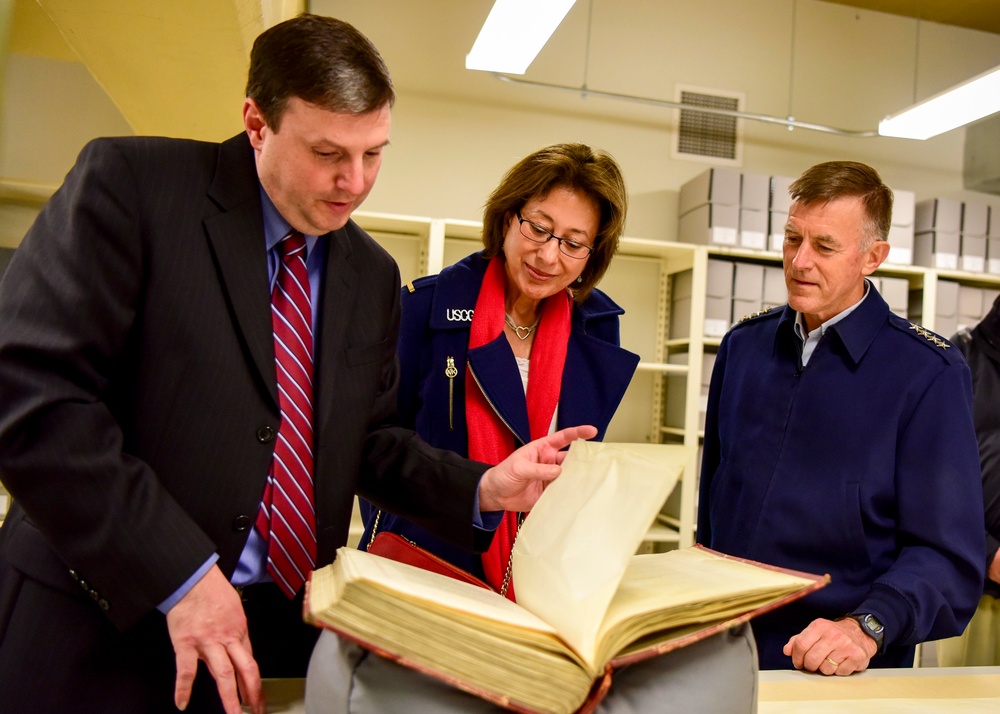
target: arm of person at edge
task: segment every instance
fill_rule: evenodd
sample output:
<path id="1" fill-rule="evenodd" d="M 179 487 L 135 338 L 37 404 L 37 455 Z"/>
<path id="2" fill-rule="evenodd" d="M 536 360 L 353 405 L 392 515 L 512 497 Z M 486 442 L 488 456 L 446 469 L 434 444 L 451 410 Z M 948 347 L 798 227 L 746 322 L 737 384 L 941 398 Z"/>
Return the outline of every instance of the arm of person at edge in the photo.
<path id="1" fill-rule="evenodd" d="M 972 419 L 970 375 L 964 364 L 947 370 L 929 386 L 900 441 L 896 483 L 900 485 L 896 500 L 899 507 L 897 530 L 911 534 L 910 540 L 918 545 L 902 546 L 894 563 L 876 581 L 866 600 L 855 607 L 852 612 L 868 612 L 872 603 L 885 602 L 874 590 L 890 588 L 908 603 L 909 622 L 902 626 L 903 631 L 914 630 L 919 641 L 941 638 L 926 631 L 941 619 L 959 619 L 955 610 L 968 609 L 970 617 L 981 593 L 984 557 L 973 575 L 971 554 L 982 545 L 982 530 L 975 525 L 982 510 L 979 458 Z M 791 657 L 794 668 L 829 675 L 845 676 L 865 670 L 878 650 L 877 644 L 852 617 L 835 620 L 816 619 L 786 644 L 782 651 Z M 945 480 L 954 498 L 938 498 L 925 480 L 907 477 L 919 472 Z M 967 603 L 950 601 L 944 587 L 951 587 L 951 597 L 968 594 Z M 887 645 L 900 635 L 887 627 L 885 634 Z M 924 439 L 926 448 L 921 451 L 911 445 L 914 439 Z M 970 523 L 968 528 L 953 528 L 954 523 Z M 941 424 L 950 424 L 952 431 L 939 429 Z M 956 496 L 965 488 L 968 497 Z"/>
<path id="2" fill-rule="evenodd" d="M 241 700 L 250 706 L 254 714 L 263 714 L 266 710 L 258 667 L 253 657 L 247 630 L 247 625 L 238 594 L 217 566 L 213 565 L 209 570 L 167 614 L 167 622 L 176 656 L 177 668 L 175 703 L 183 712 L 189 701 L 199 659 L 204 661 L 215 680 L 227 714 L 239 714 Z M 477 489 L 481 511 L 529 511 L 548 483 L 558 477 L 566 453 L 563 449 L 577 439 L 590 439 L 597 435 L 596 427 L 586 425 L 566 428 L 522 446 L 501 462 L 484 473 Z"/>

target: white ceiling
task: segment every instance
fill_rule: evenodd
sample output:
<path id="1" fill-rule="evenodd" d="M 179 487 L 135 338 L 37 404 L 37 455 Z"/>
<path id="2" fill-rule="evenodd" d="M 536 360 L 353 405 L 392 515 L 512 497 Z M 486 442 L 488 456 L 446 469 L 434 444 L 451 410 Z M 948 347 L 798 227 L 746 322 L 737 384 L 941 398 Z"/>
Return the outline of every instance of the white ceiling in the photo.
<path id="1" fill-rule="evenodd" d="M 1000 63 L 1000 9 L 998 0 L 874 0 L 839 3 L 809 0 L 578 0 L 523 78 L 533 82 L 633 96 L 644 99 L 674 101 L 678 83 L 746 94 L 745 111 L 778 117 L 794 114 L 797 120 L 853 131 L 873 131 L 881 117 Z M 663 124 L 664 110 L 630 102 L 581 99 L 581 93 L 506 84 L 487 73 L 466 71 L 463 63 L 494 0 L 366 0 L 312 0 L 310 10 L 348 20 L 371 38 L 387 60 L 399 92 L 505 106 L 564 112 L 648 124 Z M 870 57 L 838 56 L 837 32 L 846 32 L 845 47 L 869 41 Z M 829 64 L 865 63 L 865 67 L 845 80 Z M 944 65 L 936 59 L 943 53 L 957 59 Z M 958 25 L 983 29 L 956 31 Z M 817 42 L 827 44 L 818 58 Z M 877 8 L 854 10 L 844 5 Z"/>
<path id="2" fill-rule="evenodd" d="M 524 78 L 530 81 L 672 101 L 678 83 L 747 93 L 745 111 L 778 116 L 795 113 L 796 119 L 851 130 L 873 130 L 881 116 L 966 77 L 948 74 L 948 67 L 920 67 L 920 46 L 941 42 L 941 22 L 971 28 L 974 42 L 960 50 L 980 57 L 981 70 L 1000 63 L 991 43 L 1000 33 L 999 0 L 866 0 L 835 3 L 807 0 L 578 0 Z M 271 15 L 291 15 L 301 7 L 347 20 L 370 36 L 387 59 L 399 92 L 659 125 L 664 121 L 664 110 L 621 101 L 581 100 L 580 94 L 506 85 L 486 73 L 465 71 L 464 60 L 494 0 L 170 0 L 15 0 L 11 52 L 81 59 L 137 133 L 158 133 L 216 138 L 240 127 L 232 108 L 240 99 L 249 43 Z M 857 14 L 859 33 L 884 25 L 893 34 L 905 34 L 903 59 L 895 58 L 883 83 L 890 85 L 883 102 L 849 94 L 845 98 L 868 109 L 860 114 L 839 111 L 809 97 L 815 88 L 809 73 L 817 63 L 806 45 L 814 42 L 809 23 L 824 15 L 824 5 L 838 22 Z M 884 11 L 921 19 L 886 24 Z M 864 76 L 866 85 L 878 79 L 880 56 L 870 57 L 875 77 Z M 845 5 L 878 9 L 847 11 Z M 900 43 L 882 42 L 895 53 Z M 976 37 L 988 38 L 979 52 Z M 963 73 L 968 62 L 956 62 Z"/>

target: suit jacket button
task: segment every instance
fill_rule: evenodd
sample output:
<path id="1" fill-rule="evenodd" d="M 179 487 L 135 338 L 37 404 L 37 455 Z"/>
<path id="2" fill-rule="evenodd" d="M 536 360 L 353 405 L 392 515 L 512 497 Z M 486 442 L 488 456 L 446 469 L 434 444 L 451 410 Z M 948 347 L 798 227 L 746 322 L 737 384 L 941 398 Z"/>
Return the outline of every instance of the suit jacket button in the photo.
<path id="1" fill-rule="evenodd" d="M 98 600 L 98 604 L 101 609 L 105 611 L 109 610 L 110 606 L 107 600 L 102 598 Z"/>
<path id="2" fill-rule="evenodd" d="M 75 581 L 79 581 L 79 576 L 76 572 L 75 570 L 70 569 L 69 572 L 70 577 Z"/>
<path id="3" fill-rule="evenodd" d="M 252 521 L 247 515 L 239 515 L 233 520 L 232 527 L 237 532 L 242 532 L 247 530 L 250 526 Z"/>
<path id="4" fill-rule="evenodd" d="M 257 440 L 261 443 L 268 443 L 274 439 L 276 434 L 274 429 L 269 426 L 263 426 L 258 429 L 256 434 Z"/>

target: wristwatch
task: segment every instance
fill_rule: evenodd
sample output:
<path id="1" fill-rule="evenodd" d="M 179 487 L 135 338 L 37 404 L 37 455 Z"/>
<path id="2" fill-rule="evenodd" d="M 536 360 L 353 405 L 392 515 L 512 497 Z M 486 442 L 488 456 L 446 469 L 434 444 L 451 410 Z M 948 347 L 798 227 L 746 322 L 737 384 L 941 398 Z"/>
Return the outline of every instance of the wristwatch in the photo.
<path id="1" fill-rule="evenodd" d="M 880 654 L 883 652 L 884 638 L 884 626 L 872 613 L 851 613 L 846 616 L 858 622 L 863 632 L 874 640 L 877 646 L 876 654 Z"/>

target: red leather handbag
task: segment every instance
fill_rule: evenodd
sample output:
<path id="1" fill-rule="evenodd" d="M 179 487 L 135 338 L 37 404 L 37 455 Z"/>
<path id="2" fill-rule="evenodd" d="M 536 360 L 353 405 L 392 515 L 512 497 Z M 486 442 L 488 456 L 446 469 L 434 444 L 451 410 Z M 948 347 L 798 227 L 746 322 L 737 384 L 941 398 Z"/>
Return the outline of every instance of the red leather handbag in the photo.
<path id="1" fill-rule="evenodd" d="M 419 546 L 396 533 L 390 532 L 375 532 L 369 542 L 367 551 L 376 555 L 411 565 L 461 581 L 492 590 L 488 584 L 471 574 Z M 381 514 L 380 510 L 376 517 L 374 529 L 377 530 Z"/>

